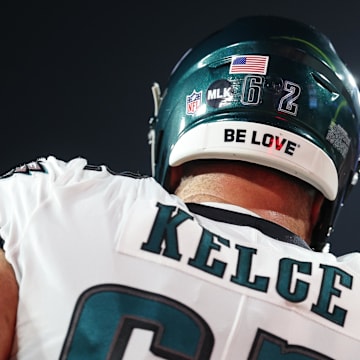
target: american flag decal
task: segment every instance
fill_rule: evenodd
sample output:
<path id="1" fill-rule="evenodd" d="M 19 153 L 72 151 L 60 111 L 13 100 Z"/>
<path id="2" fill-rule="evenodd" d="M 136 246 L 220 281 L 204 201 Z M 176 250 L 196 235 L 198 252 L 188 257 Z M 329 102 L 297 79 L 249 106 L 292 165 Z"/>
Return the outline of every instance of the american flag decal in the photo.
<path id="1" fill-rule="evenodd" d="M 232 57 L 229 73 L 232 74 L 257 74 L 266 75 L 267 71 L 269 56 L 257 55 L 237 55 Z"/>

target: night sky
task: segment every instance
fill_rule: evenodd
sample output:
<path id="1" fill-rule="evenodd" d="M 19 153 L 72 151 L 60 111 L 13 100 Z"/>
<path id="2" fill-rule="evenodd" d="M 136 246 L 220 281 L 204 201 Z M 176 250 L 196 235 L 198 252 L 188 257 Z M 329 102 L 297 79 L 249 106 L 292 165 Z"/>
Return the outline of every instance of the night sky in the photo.
<path id="1" fill-rule="evenodd" d="M 355 77 L 360 79 L 360 65 L 358 13 L 355 0 L 352 9 L 346 1 L 346 7 L 324 7 L 324 1 L 272 1 L 266 0 L 247 2 L 208 1 L 176 2 L 162 0 L 138 2 L 117 1 L 111 2 L 29 2 L 3 1 L 1 5 L 1 76 L 0 80 L 1 98 L 1 151 L 0 171 L 4 173 L 16 165 L 30 161 L 42 156 L 53 155 L 64 160 L 83 155 L 92 164 L 106 164 L 114 171 L 129 170 L 150 175 L 150 154 L 147 141 L 148 121 L 153 112 L 151 85 L 156 80 L 164 88 L 171 69 L 186 50 L 207 35 L 240 16 L 262 14 L 286 16 L 312 24 L 328 36 Z M 332 251 L 339 255 L 360 249 L 360 241 L 357 230 L 359 212 L 360 185 L 353 192 L 341 213 L 332 241 Z"/>

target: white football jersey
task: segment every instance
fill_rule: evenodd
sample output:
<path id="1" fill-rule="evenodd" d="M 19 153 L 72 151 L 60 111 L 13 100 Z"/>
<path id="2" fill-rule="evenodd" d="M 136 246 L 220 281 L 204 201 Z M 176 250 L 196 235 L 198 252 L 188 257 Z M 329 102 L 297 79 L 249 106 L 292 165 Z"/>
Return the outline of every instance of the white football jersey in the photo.
<path id="1" fill-rule="evenodd" d="M 215 204 L 185 204 L 177 197 L 167 192 L 152 178 L 113 173 L 104 166 L 91 168 L 82 157 L 66 163 L 51 156 L 17 168 L 0 180 L 0 232 L 7 258 L 14 268 L 20 291 L 15 343 L 12 358 L 20 360 L 185 359 L 237 360 L 244 359 L 357 359 L 360 351 L 360 258 L 358 252 L 338 258 L 331 254 L 316 253 L 308 249 L 303 241 L 284 229 L 238 207 Z"/>

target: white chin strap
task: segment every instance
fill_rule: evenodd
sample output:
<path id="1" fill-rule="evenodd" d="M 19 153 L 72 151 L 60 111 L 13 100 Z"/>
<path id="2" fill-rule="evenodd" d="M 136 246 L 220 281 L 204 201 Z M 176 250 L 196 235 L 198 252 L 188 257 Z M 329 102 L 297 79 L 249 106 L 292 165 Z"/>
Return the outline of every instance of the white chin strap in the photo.
<path id="1" fill-rule="evenodd" d="M 155 131 L 152 127 L 152 123 L 156 118 L 158 115 L 160 104 L 162 99 L 161 96 L 161 90 L 159 84 L 156 82 L 154 82 L 151 88 L 153 97 L 154 105 L 154 115 L 150 120 L 150 129 L 148 135 L 148 143 L 151 147 L 151 168 L 152 174 L 154 177 L 155 173 L 155 150 L 156 138 Z"/>

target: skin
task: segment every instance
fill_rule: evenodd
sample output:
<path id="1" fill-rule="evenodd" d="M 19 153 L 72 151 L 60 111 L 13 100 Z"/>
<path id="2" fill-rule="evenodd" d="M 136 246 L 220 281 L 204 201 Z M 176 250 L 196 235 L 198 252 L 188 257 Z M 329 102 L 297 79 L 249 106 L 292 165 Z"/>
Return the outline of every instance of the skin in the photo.
<path id="1" fill-rule="evenodd" d="M 225 161 L 196 161 L 174 169 L 173 179 L 181 178 L 180 185 L 176 185 L 175 194 L 185 202 L 216 202 L 232 204 L 248 209 L 262 217 L 286 228 L 301 237 L 310 245 L 312 231 L 318 220 L 323 198 L 319 192 L 303 182 L 298 180 L 293 177 L 269 168 L 243 162 Z"/>
<path id="2" fill-rule="evenodd" d="M 15 328 L 18 299 L 18 287 L 14 272 L 11 266 L 6 260 L 4 252 L 0 249 L 0 335 L 0 360 L 7 360 L 10 356 L 11 350 L 15 335 Z"/>

